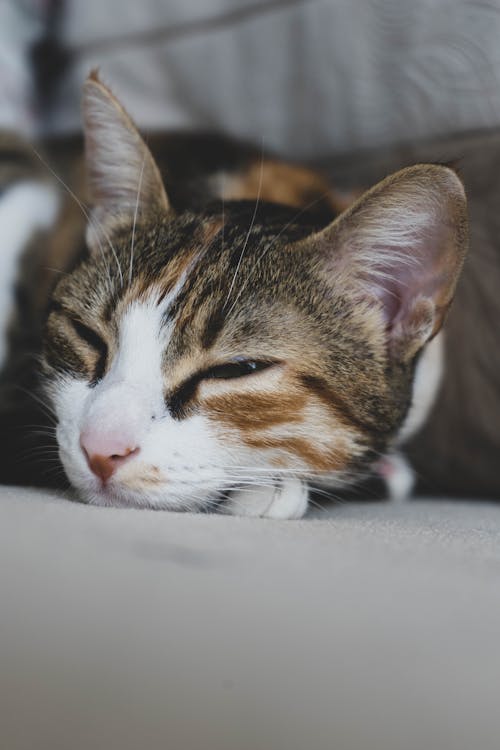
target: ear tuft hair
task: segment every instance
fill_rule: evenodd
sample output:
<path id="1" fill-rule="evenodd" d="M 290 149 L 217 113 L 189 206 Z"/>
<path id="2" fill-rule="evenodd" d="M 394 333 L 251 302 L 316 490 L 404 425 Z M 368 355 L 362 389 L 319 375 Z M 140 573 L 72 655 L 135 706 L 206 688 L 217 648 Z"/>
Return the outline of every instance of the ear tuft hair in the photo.
<path id="1" fill-rule="evenodd" d="M 101 82 L 97 69 L 93 69 L 83 87 L 82 109 L 84 128 L 88 185 L 94 208 L 95 223 L 106 229 L 110 222 L 123 217 L 131 218 L 149 212 L 169 210 L 169 204 L 159 170 L 149 150 L 130 117 L 108 87 Z"/>
<path id="2" fill-rule="evenodd" d="M 313 246 L 323 272 L 332 282 L 347 285 L 356 294 L 376 304 L 380 309 L 393 351 L 405 348 L 407 357 L 413 356 L 440 328 L 452 299 L 467 250 L 467 214 L 464 188 L 456 173 L 448 167 L 420 164 L 403 170 L 390 176 L 372 188 L 327 228 L 306 241 Z"/>

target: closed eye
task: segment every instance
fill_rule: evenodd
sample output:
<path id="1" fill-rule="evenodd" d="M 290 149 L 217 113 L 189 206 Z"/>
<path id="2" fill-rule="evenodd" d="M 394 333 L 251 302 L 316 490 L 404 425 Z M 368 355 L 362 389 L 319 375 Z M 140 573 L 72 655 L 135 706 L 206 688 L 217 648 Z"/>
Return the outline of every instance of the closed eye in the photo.
<path id="1" fill-rule="evenodd" d="M 200 375 L 200 379 L 231 379 L 251 375 L 259 372 L 272 366 L 275 362 L 265 361 L 240 359 L 214 366 Z"/>
<path id="2" fill-rule="evenodd" d="M 199 372 L 188 379 L 171 394 L 167 400 L 167 405 L 172 415 L 177 418 L 181 418 L 185 412 L 186 407 L 193 397 L 200 382 L 204 380 L 226 380 L 244 377 L 256 374 L 277 364 L 277 361 L 263 360 L 251 360 L 242 358 L 238 358 L 226 363 L 214 366 L 204 371 Z"/>
<path id="3" fill-rule="evenodd" d="M 104 374 L 108 353 L 108 348 L 106 342 L 93 330 L 76 319 L 69 318 L 72 326 L 77 336 L 98 354 L 98 359 L 95 368 L 93 378 L 94 383 L 101 379 Z"/>
<path id="4" fill-rule="evenodd" d="M 56 300 L 52 300 L 47 308 L 46 349 L 46 355 L 52 366 L 64 372 L 73 371 L 89 376 L 91 386 L 95 385 L 104 375 L 108 358 L 108 346 L 101 336 L 78 319 L 74 312 L 66 309 Z"/>
<path id="5" fill-rule="evenodd" d="M 107 345 L 100 335 L 72 315 L 71 311 L 66 310 L 62 304 L 53 298 L 50 302 L 47 313 L 48 317 L 52 313 L 63 316 L 72 326 L 77 336 L 103 357 L 107 357 Z"/>
<path id="6" fill-rule="evenodd" d="M 70 321 L 78 337 L 88 344 L 92 348 L 100 353 L 104 350 L 107 350 L 107 345 L 97 333 L 90 328 L 79 321 L 71 318 Z"/>

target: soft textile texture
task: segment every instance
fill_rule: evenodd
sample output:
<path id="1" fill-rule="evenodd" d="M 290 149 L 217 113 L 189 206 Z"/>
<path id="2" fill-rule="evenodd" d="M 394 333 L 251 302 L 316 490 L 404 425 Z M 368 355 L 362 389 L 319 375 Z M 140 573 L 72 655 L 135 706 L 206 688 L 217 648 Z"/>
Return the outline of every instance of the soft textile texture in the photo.
<path id="1" fill-rule="evenodd" d="M 122 0 L 67 0 L 61 37 L 72 55 L 57 102 L 45 127 L 58 130 L 79 128 L 79 89 L 91 66 L 100 65 L 103 76 L 116 90 L 139 125 L 149 128 L 186 126 L 221 130 L 260 142 L 289 156 L 308 156 L 496 124 L 500 121 L 500 59 L 498 52 L 500 13 L 495 4 L 470 0 L 366 0 L 360 4 L 347 0 L 197 0 L 145 0 L 124 5 Z"/>
<path id="2" fill-rule="evenodd" d="M 279 522 L 211 516 L 92 508 L 39 492 L 3 489 L 0 495 L 0 745 L 10 750 L 71 748 L 75 750 L 177 748 L 213 750 L 348 750 L 497 749 L 500 732 L 500 716 L 497 707 L 500 669 L 498 583 L 500 564 L 500 507 L 495 504 L 412 501 L 403 505 L 384 503 L 338 504 L 301 522 Z"/>

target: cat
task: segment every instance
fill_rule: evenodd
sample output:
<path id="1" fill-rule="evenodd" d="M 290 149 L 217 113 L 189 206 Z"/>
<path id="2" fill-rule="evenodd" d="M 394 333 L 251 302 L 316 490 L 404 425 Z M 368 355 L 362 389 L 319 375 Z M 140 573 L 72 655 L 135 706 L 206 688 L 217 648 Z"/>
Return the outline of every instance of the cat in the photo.
<path id="1" fill-rule="evenodd" d="M 218 138 L 174 137 L 150 141 L 151 150 L 114 94 L 92 73 L 83 86 L 83 112 L 87 196 L 78 189 L 64 203 L 54 181 L 39 176 L 35 183 L 21 180 L 3 193 L 17 224 L 28 224 L 18 246 L 32 233 L 17 291 L 18 318 L 9 329 L 9 349 L 0 384 L 3 395 L 0 480 L 13 482 L 56 483 L 62 469 L 82 501 L 93 504 L 197 511 L 213 509 L 228 513 L 273 518 L 300 518 L 306 512 L 310 487 L 342 488 L 379 466 L 394 467 L 401 459 L 393 451 L 400 435 L 419 429 L 434 399 L 440 376 L 428 376 L 467 250 L 467 210 L 463 183 L 450 167 L 420 163 L 391 175 L 351 202 L 316 173 Z M 71 183 L 78 184 L 82 166 L 77 160 Z M 60 159 L 69 152 L 59 145 Z"/>

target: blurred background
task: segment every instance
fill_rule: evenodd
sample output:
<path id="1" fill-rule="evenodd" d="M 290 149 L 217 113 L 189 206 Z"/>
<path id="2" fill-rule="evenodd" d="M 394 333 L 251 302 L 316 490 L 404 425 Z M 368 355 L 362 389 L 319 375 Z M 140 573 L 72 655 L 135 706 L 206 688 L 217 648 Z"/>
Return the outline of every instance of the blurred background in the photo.
<path id="1" fill-rule="evenodd" d="M 83 506 L 52 494 L 4 487 L 0 491 L 0 748 L 7 750 L 198 750 L 497 750 L 500 746 L 500 669 L 499 630 L 500 515 L 498 503 L 427 501 L 396 503 L 340 503 L 314 520 L 278 523 L 200 514 L 158 514 Z M 500 229 L 500 0 L 0 0 L 0 125 L 32 138 L 80 130 L 80 87 L 94 65 L 143 129 L 191 128 L 224 131 L 289 156 L 332 164 L 346 185 L 357 168 L 369 184 L 393 168 L 422 159 L 451 161 L 460 155 L 469 195 L 473 247 L 486 254 L 469 263 L 474 295 L 498 295 L 498 240 Z M 454 372 L 466 372 L 463 361 L 478 362 L 490 373 L 498 346 L 498 320 L 480 328 L 465 316 L 451 319 L 466 352 Z M 491 433 L 474 428 L 466 437 L 469 461 L 482 476 L 487 444 L 498 464 L 498 426 L 484 418 Z M 433 478 L 428 454 L 434 452 L 437 473 L 458 432 L 453 421 L 448 432 L 435 431 L 439 451 L 424 434 L 427 454 L 413 465 Z M 480 422 L 489 405 L 478 387 L 466 400 L 446 391 L 459 421 L 461 412 Z M 472 475 L 473 495 L 481 482 Z"/>
<path id="2" fill-rule="evenodd" d="M 78 130 L 80 85 L 90 68 L 99 65 L 103 79 L 112 86 L 140 125 L 147 129 L 182 127 L 220 130 L 264 144 L 290 157 L 313 157 L 426 137 L 492 127 L 500 124 L 500 3 L 496 0 L 143 0 L 134 3 L 115 0 L 0 0 L 0 123 L 34 135 Z"/>

